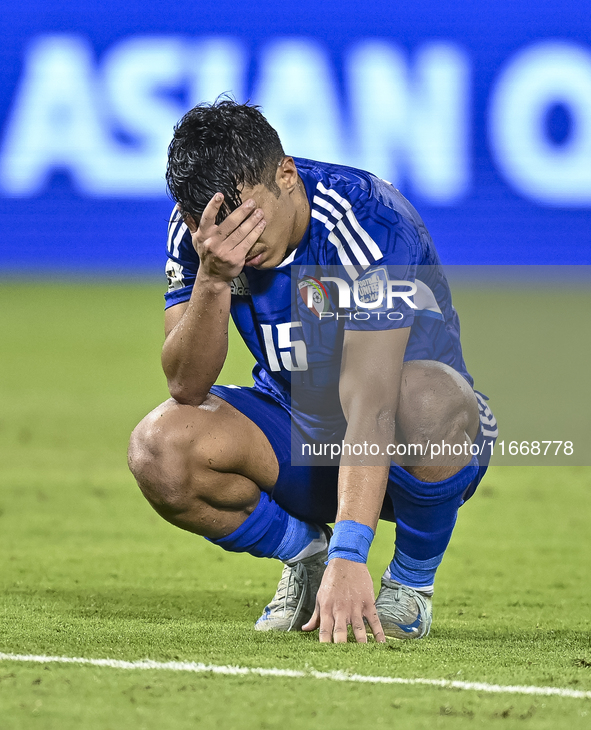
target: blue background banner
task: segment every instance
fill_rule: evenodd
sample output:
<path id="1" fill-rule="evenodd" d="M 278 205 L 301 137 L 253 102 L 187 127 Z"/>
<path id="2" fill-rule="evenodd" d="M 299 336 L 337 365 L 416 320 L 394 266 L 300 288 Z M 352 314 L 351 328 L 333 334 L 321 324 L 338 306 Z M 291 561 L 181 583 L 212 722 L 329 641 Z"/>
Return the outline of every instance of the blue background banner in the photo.
<path id="1" fill-rule="evenodd" d="M 57 7 L 50 2 L 3 0 L 0 22 L 0 272 L 20 279 L 34 273 L 104 273 L 131 276 L 162 271 L 165 254 L 166 226 L 171 207 L 164 184 L 166 150 L 174 123 L 193 105 L 230 91 L 237 99 L 257 102 L 280 133 L 287 153 L 369 169 L 396 184 L 421 212 L 445 262 L 456 264 L 591 264 L 589 217 L 591 206 L 591 19 L 587 3 L 576 0 L 531 3 L 421 0 L 412 3 L 311 1 L 289 4 L 258 0 L 248 3 L 206 0 L 202 2 L 91 2 L 64 0 Z"/>

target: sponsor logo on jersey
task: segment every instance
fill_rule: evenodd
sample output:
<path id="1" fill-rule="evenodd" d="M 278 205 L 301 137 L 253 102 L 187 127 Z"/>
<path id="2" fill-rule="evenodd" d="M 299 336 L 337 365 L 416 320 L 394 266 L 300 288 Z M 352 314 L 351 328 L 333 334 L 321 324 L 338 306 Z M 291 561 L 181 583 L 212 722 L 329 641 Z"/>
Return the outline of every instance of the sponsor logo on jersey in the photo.
<path id="1" fill-rule="evenodd" d="M 251 295 L 249 283 L 245 274 L 241 273 L 240 275 L 234 278 L 231 282 L 231 295 L 240 296 L 246 297 Z"/>
<path id="2" fill-rule="evenodd" d="M 306 277 L 298 282 L 298 289 L 304 303 L 317 318 L 321 318 L 321 314 L 325 313 L 329 310 L 330 304 L 327 292 L 322 283 L 313 277 Z"/>
<path id="3" fill-rule="evenodd" d="M 361 306 L 369 304 L 373 304 L 384 298 L 384 293 L 388 291 L 388 275 L 384 268 L 378 268 L 359 278 L 356 283 L 357 289 L 357 298 L 358 302 Z"/>

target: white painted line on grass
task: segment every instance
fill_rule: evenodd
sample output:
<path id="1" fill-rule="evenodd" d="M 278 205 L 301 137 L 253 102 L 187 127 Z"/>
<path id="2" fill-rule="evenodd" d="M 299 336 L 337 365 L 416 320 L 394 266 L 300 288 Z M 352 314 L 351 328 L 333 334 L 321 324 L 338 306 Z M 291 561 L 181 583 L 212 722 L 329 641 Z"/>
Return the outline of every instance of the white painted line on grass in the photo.
<path id="1" fill-rule="evenodd" d="M 553 696 L 581 699 L 591 699 L 591 691 L 584 691 L 553 687 L 499 685 L 493 684 L 440 679 L 416 678 L 404 678 L 350 674 L 342 671 L 322 672 L 311 669 L 305 670 L 297 670 L 273 668 L 258 668 L 173 661 L 169 662 L 160 662 L 148 659 L 136 661 L 127 661 L 112 659 L 96 659 L 77 657 L 33 655 L 24 655 L 0 653 L 0 660 L 39 663 L 52 663 L 86 665 L 128 670 L 162 670 L 201 673 L 209 673 L 234 676 L 249 675 L 294 678 L 309 678 L 345 682 L 376 684 L 421 685 L 450 689 L 468 690 L 492 693 L 502 693 L 528 695 Z"/>

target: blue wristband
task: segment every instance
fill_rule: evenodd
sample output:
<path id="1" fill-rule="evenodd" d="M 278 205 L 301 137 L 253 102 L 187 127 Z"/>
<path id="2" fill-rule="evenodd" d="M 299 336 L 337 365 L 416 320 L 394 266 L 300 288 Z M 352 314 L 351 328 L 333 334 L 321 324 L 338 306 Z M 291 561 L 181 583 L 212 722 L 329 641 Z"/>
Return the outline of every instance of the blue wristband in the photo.
<path id="1" fill-rule="evenodd" d="M 374 537 L 374 531 L 369 527 L 351 520 L 339 521 L 335 526 L 329 545 L 327 562 L 335 558 L 341 558 L 354 562 L 363 563 L 367 563 L 368 552 Z"/>

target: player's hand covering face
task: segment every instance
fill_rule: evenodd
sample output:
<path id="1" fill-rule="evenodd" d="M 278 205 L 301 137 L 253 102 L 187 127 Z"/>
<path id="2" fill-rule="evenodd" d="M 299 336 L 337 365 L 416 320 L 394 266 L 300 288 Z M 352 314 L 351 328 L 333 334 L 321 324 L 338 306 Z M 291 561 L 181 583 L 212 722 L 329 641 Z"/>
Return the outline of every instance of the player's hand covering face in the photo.
<path id="1" fill-rule="evenodd" d="M 191 232 L 193 246 L 200 257 L 200 273 L 210 278 L 228 282 L 240 274 L 246 263 L 249 253 L 267 225 L 262 210 L 256 207 L 255 201 L 249 198 L 230 214 L 220 225 L 216 225 L 215 221 L 224 199 L 223 193 L 216 193 L 204 210 L 198 225 L 190 215 L 185 216 L 185 222 Z"/>

